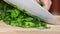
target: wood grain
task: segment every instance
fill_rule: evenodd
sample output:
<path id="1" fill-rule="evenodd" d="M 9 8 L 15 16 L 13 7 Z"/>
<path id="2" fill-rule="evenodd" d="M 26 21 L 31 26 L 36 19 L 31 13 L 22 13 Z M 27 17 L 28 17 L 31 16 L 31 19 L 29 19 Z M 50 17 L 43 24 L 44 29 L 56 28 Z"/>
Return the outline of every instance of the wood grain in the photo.
<path id="1" fill-rule="evenodd" d="M 27 28 L 15 27 L 9 26 L 11 25 L 6 25 L 4 22 L 0 21 L 0 34 L 60 34 L 60 25 L 50 25 L 51 27 L 50 29 L 38 30 L 40 29 L 32 28 Z M 56 16 L 58 20 L 60 20 L 60 16 Z"/>

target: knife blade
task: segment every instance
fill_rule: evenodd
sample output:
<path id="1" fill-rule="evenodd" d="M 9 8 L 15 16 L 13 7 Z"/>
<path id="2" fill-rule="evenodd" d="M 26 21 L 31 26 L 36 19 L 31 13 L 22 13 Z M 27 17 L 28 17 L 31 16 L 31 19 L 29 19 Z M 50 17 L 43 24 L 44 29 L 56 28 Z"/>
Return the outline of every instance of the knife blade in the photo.
<path id="1" fill-rule="evenodd" d="M 19 9 L 23 9 L 27 10 L 28 13 L 34 16 L 36 16 L 40 18 L 46 22 L 52 24 L 56 24 L 56 25 L 60 24 L 58 20 L 47 10 L 40 6 L 36 1 L 32 0 L 3 0 L 6 2 L 10 4 L 12 4 Z"/>

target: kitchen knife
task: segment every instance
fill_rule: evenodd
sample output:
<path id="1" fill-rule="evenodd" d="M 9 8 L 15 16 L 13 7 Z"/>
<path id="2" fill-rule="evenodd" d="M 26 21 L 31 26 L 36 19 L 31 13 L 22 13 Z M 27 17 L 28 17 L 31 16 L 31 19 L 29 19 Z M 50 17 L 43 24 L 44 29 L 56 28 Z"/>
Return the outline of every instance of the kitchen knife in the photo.
<path id="1" fill-rule="evenodd" d="M 57 25 L 60 24 L 56 18 L 50 13 L 49 12 L 49 11 L 40 6 L 36 1 L 32 0 L 3 0 L 6 2 L 12 5 L 13 5 L 19 9 L 23 9 L 27 10 L 28 13 L 34 16 L 36 16 L 40 18 L 46 22 L 48 23 Z"/>

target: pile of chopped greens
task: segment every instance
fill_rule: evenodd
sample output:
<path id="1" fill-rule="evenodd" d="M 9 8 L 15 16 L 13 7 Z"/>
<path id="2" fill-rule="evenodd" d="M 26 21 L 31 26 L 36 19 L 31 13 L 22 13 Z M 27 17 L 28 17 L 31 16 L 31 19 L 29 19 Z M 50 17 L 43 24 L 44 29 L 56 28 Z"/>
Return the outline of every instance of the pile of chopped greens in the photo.
<path id="1" fill-rule="evenodd" d="M 34 17 L 31 16 L 25 13 L 27 11 L 23 9 L 24 10 L 20 10 L 6 3 L 2 1 L 0 1 L 0 20 L 3 20 L 6 24 L 14 26 L 18 27 L 16 26 L 20 27 L 27 28 L 47 28 L 47 26 L 46 22 L 45 22 L 42 20 L 38 18 Z"/>

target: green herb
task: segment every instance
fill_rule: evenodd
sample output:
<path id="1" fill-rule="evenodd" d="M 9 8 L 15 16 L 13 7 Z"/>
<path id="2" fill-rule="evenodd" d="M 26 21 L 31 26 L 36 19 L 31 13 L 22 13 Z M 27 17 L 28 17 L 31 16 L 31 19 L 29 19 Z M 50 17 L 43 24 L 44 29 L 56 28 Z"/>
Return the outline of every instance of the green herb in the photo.
<path id="1" fill-rule="evenodd" d="M 46 22 L 44 22 L 43 20 L 36 18 L 38 17 L 33 17 L 29 15 L 26 13 L 27 11 L 23 9 L 24 10 L 19 10 L 16 8 L 15 8 L 12 6 L 2 1 L 0 1 L 0 20 L 2 20 L 7 24 L 14 26 L 26 28 L 43 28 L 41 27 L 46 28 L 47 28 L 47 26 Z"/>
<path id="2" fill-rule="evenodd" d="M 38 3 L 42 6 L 46 5 L 42 2 L 40 2 Z"/>

